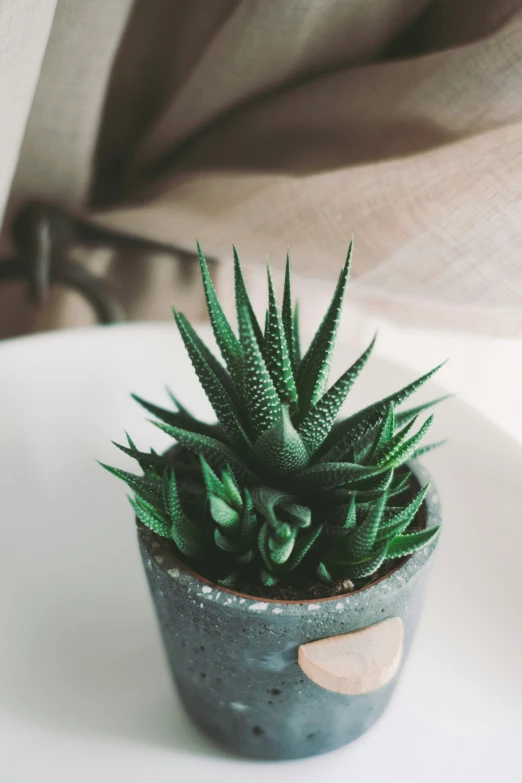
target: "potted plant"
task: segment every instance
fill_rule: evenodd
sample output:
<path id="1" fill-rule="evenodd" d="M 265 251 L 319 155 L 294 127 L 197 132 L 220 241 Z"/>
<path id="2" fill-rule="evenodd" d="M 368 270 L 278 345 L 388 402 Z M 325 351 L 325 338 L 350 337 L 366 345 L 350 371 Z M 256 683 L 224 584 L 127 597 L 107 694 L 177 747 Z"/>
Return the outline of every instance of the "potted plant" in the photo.
<path id="1" fill-rule="evenodd" d="M 297 308 L 293 306 L 288 258 L 281 310 L 268 269 L 268 307 L 263 330 L 258 322 L 246 290 L 240 262 L 234 248 L 235 292 L 238 330 L 235 334 L 219 304 L 201 248 L 197 246 L 210 322 L 224 362 L 220 363 L 181 313 L 173 313 L 188 354 L 218 420 L 214 426 L 195 419 L 173 396 L 173 411 L 135 397 L 177 444 L 163 455 L 138 450 L 130 438 L 118 448 L 138 461 L 142 476 L 104 465 L 132 488 L 131 504 L 137 517 L 140 548 L 172 672 L 188 712 L 212 737 L 241 754 L 262 758 L 294 758 L 320 753 L 346 744 L 367 730 L 385 709 L 410 646 L 439 529 L 439 509 L 425 471 L 413 460 L 434 445 L 421 445 L 434 417 L 419 424 L 419 417 L 439 399 L 401 411 L 396 409 L 439 369 L 435 368 L 399 391 L 340 421 L 337 414 L 370 355 L 375 342 L 328 388 L 328 375 L 349 273 L 352 245 L 324 318 L 306 352 L 301 355 Z"/>

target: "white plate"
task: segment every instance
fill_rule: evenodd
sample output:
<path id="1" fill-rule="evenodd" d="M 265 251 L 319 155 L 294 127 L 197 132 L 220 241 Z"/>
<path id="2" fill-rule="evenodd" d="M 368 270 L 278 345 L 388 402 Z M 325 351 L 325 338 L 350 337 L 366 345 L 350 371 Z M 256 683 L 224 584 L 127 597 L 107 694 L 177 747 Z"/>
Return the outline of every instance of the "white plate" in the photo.
<path id="1" fill-rule="evenodd" d="M 95 458 L 125 466 L 129 461 L 108 443 L 111 437 L 121 441 L 126 427 L 141 446 L 162 445 L 169 439 L 145 421 L 145 415 L 129 397 L 131 389 L 152 400 L 163 401 L 166 381 L 199 413 L 204 409 L 202 396 L 172 326 L 128 326 L 32 337 L 0 345 L 0 407 L 2 446 L 0 453 L 1 561 L 0 573 L 1 631 L 0 779 L 9 783 L 44 781 L 75 783 L 191 780 L 224 783 L 295 780 L 351 780 L 412 782 L 520 780 L 520 738 L 522 734 L 522 578 L 521 449 L 505 434 L 456 399 L 439 408 L 436 436 L 451 436 L 451 444 L 426 460 L 436 479 L 443 505 L 445 527 L 416 646 L 390 709 L 371 732 L 351 746 L 321 758 L 268 766 L 230 757 L 200 735 L 187 720 L 171 687 L 135 542 L 132 516 L 123 485 L 98 467 Z M 411 373 L 376 358 L 366 369 L 351 395 L 352 403 L 363 404 L 411 380 Z M 343 366 L 354 353 L 341 349 Z"/>

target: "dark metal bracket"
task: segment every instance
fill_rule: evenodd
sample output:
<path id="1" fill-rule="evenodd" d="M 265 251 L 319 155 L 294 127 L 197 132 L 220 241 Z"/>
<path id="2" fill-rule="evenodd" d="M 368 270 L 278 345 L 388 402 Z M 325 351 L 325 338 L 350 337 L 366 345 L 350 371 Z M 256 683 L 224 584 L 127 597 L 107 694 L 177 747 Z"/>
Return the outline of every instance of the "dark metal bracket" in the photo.
<path id="1" fill-rule="evenodd" d="M 12 224 L 12 237 L 17 253 L 12 257 L 0 262 L 0 283 L 18 279 L 27 280 L 29 301 L 40 306 L 46 303 L 51 285 L 61 284 L 82 294 L 92 307 L 100 323 L 109 324 L 126 320 L 123 308 L 104 281 L 70 258 L 70 251 L 75 246 L 83 246 L 91 249 L 105 247 L 131 251 L 168 253 L 183 259 L 193 259 L 194 255 L 176 247 L 101 228 L 55 205 L 42 202 L 29 202 L 19 213 Z"/>

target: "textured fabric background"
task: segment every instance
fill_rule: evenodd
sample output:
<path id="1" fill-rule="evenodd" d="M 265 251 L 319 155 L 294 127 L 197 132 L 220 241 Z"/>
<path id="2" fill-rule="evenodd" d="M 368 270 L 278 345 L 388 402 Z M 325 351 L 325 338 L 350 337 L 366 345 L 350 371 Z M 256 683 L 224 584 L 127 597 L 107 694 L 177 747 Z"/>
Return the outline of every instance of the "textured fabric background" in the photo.
<path id="1" fill-rule="evenodd" d="M 57 0 L 0 0 L 0 221 L 2 216 L 17 162 L 25 128 L 37 82 L 50 31 Z"/>
<path id="2" fill-rule="evenodd" d="M 301 0 L 170 0 L 59 1 L 50 34 L 54 3 L 0 0 L 0 123 L 9 114 L 0 161 L 0 199 L 6 192 L 21 148 L 3 232 L 7 236 L 11 214 L 29 195 L 47 196 L 77 208 L 106 225 L 191 248 L 197 235 L 208 252 L 229 263 L 232 239 L 256 278 L 268 252 L 275 265 L 282 263 L 288 243 L 300 275 L 331 280 L 341 264 L 350 234 L 356 233 L 357 248 L 352 293 L 381 312 L 407 322 L 518 335 L 522 329 L 522 8 L 520 0 Z M 164 301 L 179 292 L 179 270 L 157 275 L 163 258 L 135 259 L 114 259 L 101 266 L 115 288 L 128 298 L 128 276 L 138 275 L 139 291 L 132 287 L 132 307 L 148 317 L 170 317 Z M 4 44 L 16 65 L 5 67 Z"/>

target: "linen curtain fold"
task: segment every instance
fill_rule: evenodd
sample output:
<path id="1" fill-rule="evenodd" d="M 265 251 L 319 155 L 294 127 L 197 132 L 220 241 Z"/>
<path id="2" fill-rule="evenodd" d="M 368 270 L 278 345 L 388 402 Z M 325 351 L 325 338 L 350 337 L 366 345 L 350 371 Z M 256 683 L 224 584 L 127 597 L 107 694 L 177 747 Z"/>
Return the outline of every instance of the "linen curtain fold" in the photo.
<path id="1" fill-rule="evenodd" d="M 0 212 L 10 190 L 3 234 L 7 236 L 10 218 L 25 199 L 36 196 L 60 201 L 104 225 L 192 249 L 197 235 L 208 252 L 226 263 L 234 240 L 247 266 L 257 270 L 268 253 L 275 264 L 282 264 L 289 242 L 297 272 L 309 278 L 334 277 L 343 259 L 349 236 L 356 232 L 355 291 L 361 300 L 393 317 L 421 324 L 518 335 L 522 324 L 522 3 L 514 0 L 308 0 L 193 0 L 129 0 L 51 1 L 3 0 L 0 4 L 0 124 L 3 140 L 0 156 Z M 166 292 L 160 297 L 153 262 L 145 262 L 140 275 L 139 299 L 161 318 Z M 123 291 L 135 267 L 123 259 L 112 273 L 112 283 Z"/>

